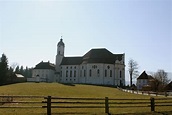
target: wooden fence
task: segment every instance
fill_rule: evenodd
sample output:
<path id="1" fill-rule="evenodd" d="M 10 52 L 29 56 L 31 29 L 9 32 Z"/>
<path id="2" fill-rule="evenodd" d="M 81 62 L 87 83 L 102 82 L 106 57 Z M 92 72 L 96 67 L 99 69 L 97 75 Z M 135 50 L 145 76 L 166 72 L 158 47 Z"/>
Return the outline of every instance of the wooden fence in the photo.
<path id="1" fill-rule="evenodd" d="M 0 95 L 0 108 L 41 108 L 42 106 L 42 102 L 40 101 L 36 101 L 38 98 L 39 100 L 44 98 L 44 96 L 20 96 L 4 95 Z M 10 104 L 12 105 L 9 105 Z"/>
<path id="2" fill-rule="evenodd" d="M 156 107 L 167 106 L 172 106 L 172 98 L 155 98 L 151 97 L 150 99 L 115 99 L 106 97 L 104 98 L 65 98 L 61 97 L 45 96 L 47 97 L 41 96 L 0 96 L 0 109 L 3 108 L 46 108 L 47 110 L 47 115 L 51 115 L 52 113 L 52 109 L 56 108 L 57 109 L 59 110 L 65 108 L 72 109 L 72 107 L 76 111 L 82 108 L 97 109 L 104 109 L 104 113 L 109 114 L 111 109 L 116 108 L 141 108 L 145 107 L 150 108 L 150 111 L 155 111 Z M 9 106 L 8 103 L 18 103 L 18 105 L 13 105 L 13 104 Z M 35 101 L 38 99 L 40 101 Z"/>
<path id="3" fill-rule="evenodd" d="M 172 106 L 172 98 L 158 98 L 156 99 L 152 97 L 149 99 L 111 99 L 107 97 L 103 98 L 66 98 L 54 97 L 48 96 L 43 98 L 47 100 L 42 102 L 47 104 L 45 105 L 47 106 L 43 106 L 43 108 L 47 108 L 47 115 L 51 115 L 51 109 L 54 108 L 60 109 L 61 108 L 78 108 L 76 109 L 83 108 L 103 108 L 105 113 L 110 114 L 109 109 L 114 108 L 130 108 L 135 107 L 133 108 L 149 107 L 150 109 L 150 111 L 155 111 L 155 107 L 158 106 Z"/>

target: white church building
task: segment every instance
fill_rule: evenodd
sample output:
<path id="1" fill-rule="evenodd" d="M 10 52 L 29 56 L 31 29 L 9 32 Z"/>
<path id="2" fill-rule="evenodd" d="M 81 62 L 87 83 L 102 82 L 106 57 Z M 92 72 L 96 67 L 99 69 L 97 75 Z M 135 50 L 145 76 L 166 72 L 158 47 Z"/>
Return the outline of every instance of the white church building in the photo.
<path id="1" fill-rule="evenodd" d="M 96 49 L 92 49 L 82 56 L 72 57 L 64 57 L 65 45 L 62 38 L 60 40 L 57 45 L 57 49 L 56 62 L 53 70 L 53 66 L 54 65 L 46 62 L 42 62 L 40 63 L 34 68 L 32 77 L 39 77 L 39 79 L 43 78 L 45 80 L 49 80 L 49 82 L 71 83 L 74 84 L 88 84 L 103 85 L 124 86 L 125 84 L 125 54 L 114 54 L 104 48 Z M 49 66 L 51 65 L 52 67 L 50 67 L 38 68 L 37 66 L 42 63 L 46 63 L 45 65 Z M 49 68 L 49 71 L 54 72 L 54 75 L 46 73 L 47 70 L 47 73 Z M 43 77 L 42 75 L 47 75 L 47 77 L 45 76 Z M 39 75 L 37 74 L 38 72 L 39 70 Z M 41 71 L 45 73 L 42 74 Z M 48 78 L 49 75 L 50 78 Z"/>

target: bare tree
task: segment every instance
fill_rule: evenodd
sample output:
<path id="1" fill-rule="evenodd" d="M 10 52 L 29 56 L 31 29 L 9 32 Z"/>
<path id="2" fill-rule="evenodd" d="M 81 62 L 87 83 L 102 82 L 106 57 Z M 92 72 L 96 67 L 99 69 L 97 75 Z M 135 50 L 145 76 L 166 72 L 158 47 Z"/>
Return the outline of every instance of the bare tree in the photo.
<path id="1" fill-rule="evenodd" d="M 169 82 L 170 81 L 167 76 L 167 72 L 165 72 L 165 71 L 161 69 L 162 70 L 159 70 L 153 75 L 155 79 L 154 82 L 154 86 L 156 91 L 163 91 L 163 89 Z"/>
<path id="2" fill-rule="evenodd" d="M 19 67 L 19 64 L 15 62 L 14 61 L 11 65 L 11 67 L 14 71 L 18 65 Z"/>
<path id="3" fill-rule="evenodd" d="M 138 63 L 132 59 L 130 59 L 128 63 L 128 69 L 130 77 L 130 85 L 131 87 L 133 83 L 132 82 L 133 79 L 137 77 L 139 72 L 138 71 Z"/>

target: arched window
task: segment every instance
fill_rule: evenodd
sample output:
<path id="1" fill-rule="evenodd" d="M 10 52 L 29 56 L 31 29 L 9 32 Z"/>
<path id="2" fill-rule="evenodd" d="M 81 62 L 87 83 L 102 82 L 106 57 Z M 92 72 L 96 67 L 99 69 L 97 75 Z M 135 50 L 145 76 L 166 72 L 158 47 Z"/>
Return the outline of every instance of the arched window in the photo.
<path id="1" fill-rule="evenodd" d="M 74 77 L 76 77 L 76 71 L 74 71 Z"/>
<path id="2" fill-rule="evenodd" d="M 120 79 L 122 76 L 122 72 L 120 70 Z"/>
<path id="3" fill-rule="evenodd" d="M 72 77 L 72 71 L 70 71 L 70 77 Z"/>
<path id="4" fill-rule="evenodd" d="M 91 68 L 89 71 L 90 78 L 92 74 Z"/>
<path id="5" fill-rule="evenodd" d="M 84 78 L 86 75 L 86 70 L 84 70 Z"/>
<path id="6" fill-rule="evenodd" d="M 112 77 L 112 70 L 110 70 L 110 77 Z"/>
<path id="7" fill-rule="evenodd" d="M 97 73 L 98 78 L 100 74 L 100 70 L 98 68 Z"/>
<path id="8" fill-rule="evenodd" d="M 66 72 L 66 77 L 68 77 L 68 69 Z"/>
<path id="9" fill-rule="evenodd" d="M 105 77 L 107 77 L 107 70 L 105 70 Z"/>

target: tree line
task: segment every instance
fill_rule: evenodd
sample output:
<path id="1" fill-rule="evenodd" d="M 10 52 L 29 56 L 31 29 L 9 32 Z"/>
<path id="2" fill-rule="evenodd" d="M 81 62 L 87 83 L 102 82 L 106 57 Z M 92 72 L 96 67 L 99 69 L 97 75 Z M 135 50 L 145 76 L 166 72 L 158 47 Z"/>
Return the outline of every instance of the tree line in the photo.
<path id="1" fill-rule="evenodd" d="M 15 63 L 15 67 L 14 65 L 10 66 L 9 67 L 8 60 L 8 59 L 6 55 L 5 54 L 1 54 L 3 55 L 0 57 L 0 85 L 4 85 L 14 83 L 16 82 L 17 76 L 14 74 L 20 74 L 24 76 L 26 78 L 27 78 L 31 77 L 32 73 L 32 69 L 34 68 L 27 68 L 29 67 L 24 68 L 23 66 L 20 66 L 16 64 Z"/>

